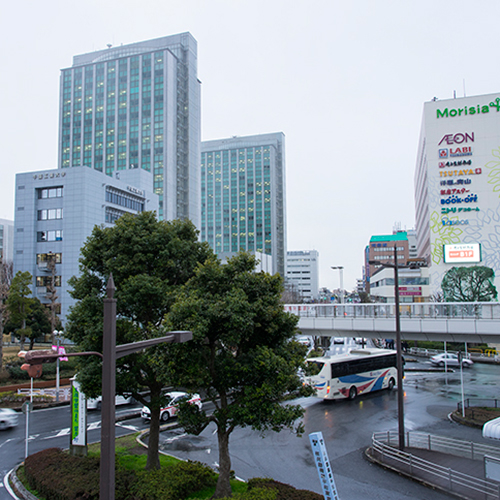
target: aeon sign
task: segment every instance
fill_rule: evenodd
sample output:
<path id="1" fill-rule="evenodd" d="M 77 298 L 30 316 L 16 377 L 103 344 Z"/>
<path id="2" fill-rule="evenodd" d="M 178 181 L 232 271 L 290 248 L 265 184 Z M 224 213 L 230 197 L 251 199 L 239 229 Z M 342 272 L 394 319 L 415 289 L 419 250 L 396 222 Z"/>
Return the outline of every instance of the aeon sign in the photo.
<path id="1" fill-rule="evenodd" d="M 448 134 L 444 135 L 438 145 L 440 145 L 444 143 L 448 145 L 459 144 L 471 142 L 474 142 L 474 132 L 470 133 L 472 134 L 464 133 Z"/>

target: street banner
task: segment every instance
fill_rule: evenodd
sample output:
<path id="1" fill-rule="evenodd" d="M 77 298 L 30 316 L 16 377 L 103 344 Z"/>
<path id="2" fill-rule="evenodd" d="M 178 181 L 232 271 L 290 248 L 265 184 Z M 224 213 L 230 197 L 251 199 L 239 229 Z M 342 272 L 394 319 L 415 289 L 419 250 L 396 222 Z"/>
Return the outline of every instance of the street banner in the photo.
<path id="1" fill-rule="evenodd" d="M 71 409 L 71 444 L 75 446 L 86 446 L 86 397 L 82 390 L 80 385 L 76 380 L 72 380 Z"/>

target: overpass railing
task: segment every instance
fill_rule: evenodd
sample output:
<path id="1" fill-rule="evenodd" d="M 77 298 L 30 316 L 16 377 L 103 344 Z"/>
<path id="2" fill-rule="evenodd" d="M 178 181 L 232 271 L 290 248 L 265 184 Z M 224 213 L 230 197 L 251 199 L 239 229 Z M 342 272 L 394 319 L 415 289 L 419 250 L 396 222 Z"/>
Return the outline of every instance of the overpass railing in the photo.
<path id="1" fill-rule="evenodd" d="M 444 319 L 463 319 L 500 320 L 500 303 L 490 302 L 470 302 L 464 303 L 427 302 L 423 303 L 408 303 L 400 304 L 400 312 L 401 318 Z M 372 303 L 370 304 L 288 304 L 284 306 L 286 311 L 293 313 L 301 317 L 348 318 L 393 318 L 395 314 L 395 304 L 385 303 Z"/>

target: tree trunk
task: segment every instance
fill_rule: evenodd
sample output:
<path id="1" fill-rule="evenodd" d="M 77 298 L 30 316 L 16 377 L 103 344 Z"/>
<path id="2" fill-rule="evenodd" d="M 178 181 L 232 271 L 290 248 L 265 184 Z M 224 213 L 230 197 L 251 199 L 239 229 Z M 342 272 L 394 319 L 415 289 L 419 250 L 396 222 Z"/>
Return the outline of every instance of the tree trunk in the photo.
<path id="1" fill-rule="evenodd" d="M 153 470 L 160 469 L 159 454 L 159 438 L 160 416 L 160 411 L 159 402 L 161 395 L 161 387 L 151 390 L 151 415 L 148 445 L 148 449 L 146 470 Z"/>
<path id="2" fill-rule="evenodd" d="M 215 499 L 227 497 L 232 497 L 232 492 L 230 483 L 231 461 L 229 450 L 229 433 L 225 426 L 218 426 L 218 430 L 217 435 L 218 435 L 219 457 L 219 475 L 214 496 L 212 497 Z"/>

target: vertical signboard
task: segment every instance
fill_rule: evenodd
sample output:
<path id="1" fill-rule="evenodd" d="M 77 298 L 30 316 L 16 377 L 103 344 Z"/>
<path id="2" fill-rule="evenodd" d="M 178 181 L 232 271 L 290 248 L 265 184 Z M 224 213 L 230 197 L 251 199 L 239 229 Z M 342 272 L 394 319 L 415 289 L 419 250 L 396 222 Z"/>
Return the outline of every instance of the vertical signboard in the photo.
<path id="1" fill-rule="evenodd" d="M 314 459 L 318 472 L 323 492 L 324 500 L 339 500 L 333 475 L 323 437 L 321 432 L 318 432 L 309 434 Z"/>
<path id="2" fill-rule="evenodd" d="M 86 398 L 84 393 L 82 392 L 80 384 L 75 379 L 72 382 L 71 409 L 71 444 L 74 446 L 86 446 Z"/>

